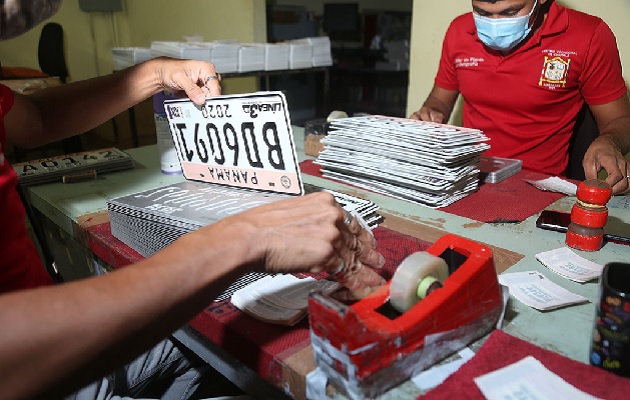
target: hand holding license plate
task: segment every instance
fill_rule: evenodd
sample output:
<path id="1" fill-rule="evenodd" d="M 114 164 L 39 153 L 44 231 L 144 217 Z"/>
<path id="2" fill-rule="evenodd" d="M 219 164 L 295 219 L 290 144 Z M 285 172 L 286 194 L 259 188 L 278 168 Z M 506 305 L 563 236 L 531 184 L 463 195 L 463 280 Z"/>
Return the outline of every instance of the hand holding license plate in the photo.
<path id="1" fill-rule="evenodd" d="M 257 92 L 248 94 L 234 95 L 225 95 L 208 98 L 203 106 L 196 105 L 188 99 L 165 100 L 165 109 L 171 132 L 184 175 L 186 179 L 286 194 L 299 195 L 304 194 L 285 96 L 280 92 Z"/>

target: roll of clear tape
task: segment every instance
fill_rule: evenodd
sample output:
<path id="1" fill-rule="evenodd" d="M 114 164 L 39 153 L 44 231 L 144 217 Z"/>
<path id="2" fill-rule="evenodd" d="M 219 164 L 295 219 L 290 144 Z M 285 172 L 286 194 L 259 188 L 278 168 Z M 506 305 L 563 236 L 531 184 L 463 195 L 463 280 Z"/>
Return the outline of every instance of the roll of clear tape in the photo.
<path id="1" fill-rule="evenodd" d="M 428 283 L 435 282 L 436 278 L 442 285 L 448 276 L 448 264 L 441 258 L 433 255 L 427 252 L 416 252 L 405 258 L 395 272 L 390 284 L 390 302 L 393 308 L 402 313 L 407 311 L 420 301 Z"/>

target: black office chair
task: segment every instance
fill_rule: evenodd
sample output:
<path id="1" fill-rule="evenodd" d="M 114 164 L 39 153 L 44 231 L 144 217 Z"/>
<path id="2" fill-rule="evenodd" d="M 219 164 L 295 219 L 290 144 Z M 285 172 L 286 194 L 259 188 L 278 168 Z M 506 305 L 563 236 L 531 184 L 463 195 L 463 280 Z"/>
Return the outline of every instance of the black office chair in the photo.
<path id="1" fill-rule="evenodd" d="M 50 22 L 43 26 L 40 36 L 38 48 L 38 58 L 40 69 L 50 76 L 57 77 L 65 84 L 69 74 L 67 69 L 65 57 L 64 32 L 61 24 Z"/>
<path id="2" fill-rule="evenodd" d="M 587 150 L 590 145 L 599 135 L 599 131 L 596 122 L 586 102 L 578 114 L 569 146 L 569 162 L 565 174 L 567 178 L 578 180 L 580 181 L 586 179 L 582 165 L 582 161 Z"/>
<path id="3" fill-rule="evenodd" d="M 65 56 L 64 32 L 62 26 L 55 22 L 48 22 L 43 27 L 40 36 L 38 47 L 38 60 L 41 71 L 53 77 L 58 77 L 62 83 L 66 83 L 69 74 L 66 63 Z M 65 153 L 72 153 L 79 152 L 83 150 L 82 142 L 80 136 L 76 136 L 62 140 L 63 148 Z"/>

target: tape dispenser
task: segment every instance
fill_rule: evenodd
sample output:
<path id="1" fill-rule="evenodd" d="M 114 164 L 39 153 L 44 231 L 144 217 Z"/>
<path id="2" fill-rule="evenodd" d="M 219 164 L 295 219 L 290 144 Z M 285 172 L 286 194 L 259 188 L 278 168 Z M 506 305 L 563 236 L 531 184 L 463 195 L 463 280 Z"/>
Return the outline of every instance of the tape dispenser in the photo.
<path id="1" fill-rule="evenodd" d="M 411 254 L 400 264 L 391 280 L 372 294 L 351 305 L 344 304 L 320 292 L 311 293 L 309 300 L 309 315 L 311 339 L 316 365 L 336 388 L 352 399 L 373 398 L 487 334 L 495 327 L 502 311 L 502 297 L 491 250 L 486 246 L 452 234 L 446 234 L 425 251 Z"/>

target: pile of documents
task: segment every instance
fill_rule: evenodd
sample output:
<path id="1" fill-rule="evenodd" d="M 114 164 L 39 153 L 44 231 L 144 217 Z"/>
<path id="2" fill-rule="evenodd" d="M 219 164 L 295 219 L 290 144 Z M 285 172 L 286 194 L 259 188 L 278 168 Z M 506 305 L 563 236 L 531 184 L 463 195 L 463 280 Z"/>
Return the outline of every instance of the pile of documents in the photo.
<path id="1" fill-rule="evenodd" d="M 333 63 L 331 51 L 331 44 L 329 36 L 323 36 L 321 37 L 312 37 L 306 38 L 306 41 L 313 46 L 312 61 L 312 67 L 331 66 Z"/>
<path id="2" fill-rule="evenodd" d="M 322 165 L 323 176 L 433 208 L 444 207 L 477 190 L 479 182 L 479 165 L 481 154 L 489 148 L 488 137 L 479 130 L 413 120 L 380 116 L 363 116 L 333 120 L 330 124 L 329 133 L 322 141 L 325 146 L 314 163 Z"/>
<path id="3" fill-rule="evenodd" d="M 152 41 L 150 48 L 132 47 L 118 47 L 112 48 L 114 70 L 120 70 L 156 57 L 163 56 L 182 59 L 191 59 L 212 62 L 219 73 L 227 73 L 311 68 L 332 65 L 331 44 L 329 37 L 325 36 L 290 40 L 282 43 L 241 43 L 235 40 L 203 42 L 187 41 Z"/>
<path id="4" fill-rule="evenodd" d="M 289 69 L 289 45 L 284 43 L 274 44 L 269 43 L 264 45 L 265 49 L 264 70 L 269 71 L 280 70 L 284 70 Z"/>
<path id="5" fill-rule="evenodd" d="M 238 72 L 260 71 L 265 69 L 265 46 L 263 45 L 252 44 L 246 45 L 244 44 L 239 47 L 238 58 Z"/>
<path id="6" fill-rule="evenodd" d="M 242 311 L 255 318 L 265 322 L 283 325 L 294 325 L 307 315 L 309 293 L 313 291 L 320 291 L 326 294 L 330 294 L 341 286 L 338 282 L 322 279 L 318 280 L 311 277 L 300 278 L 290 274 L 278 274 L 266 276 L 235 291 L 231 297 L 231 303 Z"/>
<path id="7" fill-rule="evenodd" d="M 313 46 L 308 40 L 304 39 L 296 39 L 287 42 L 289 46 L 289 69 L 298 69 L 309 68 L 313 67 Z"/>
<path id="8" fill-rule="evenodd" d="M 186 181 L 112 199 L 107 204 L 110 220 L 111 231 L 114 236 L 142 255 L 147 257 L 164 248 L 181 236 L 229 216 L 257 206 L 273 202 L 285 198 L 276 194 L 193 181 Z M 341 193 L 329 191 L 346 210 L 358 213 L 373 229 L 383 218 L 376 213 L 377 207 L 373 202 Z M 249 273 L 232 284 L 215 301 L 219 301 L 228 298 L 236 290 L 269 274 L 263 273 Z M 322 190 L 314 187 L 304 189 L 313 191 Z"/>
<path id="9" fill-rule="evenodd" d="M 155 57 L 150 48 L 134 47 L 116 47 L 112 48 L 113 64 L 113 70 L 118 71 L 143 62 Z"/>
<path id="10" fill-rule="evenodd" d="M 239 52 L 242 45 L 236 41 L 215 41 L 213 42 L 206 42 L 198 43 L 198 45 L 206 47 L 210 49 L 211 53 L 210 61 L 215 65 L 216 71 L 223 73 L 231 73 L 239 71 Z"/>
<path id="11" fill-rule="evenodd" d="M 212 49 L 210 46 L 202 45 L 201 43 L 168 41 L 152 41 L 150 49 L 154 57 L 163 56 L 182 59 L 191 59 L 210 62 L 213 56 Z"/>
<path id="12" fill-rule="evenodd" d="M 19 184 L 25 186 L 51 182 L 70 182 L 72 177 L 81 180 L 82 175 L 93 178 L 98 174 L 133 168 L 134 164 L 132 157 L 128 154 L 116 148 L 105 148 L 103 149 L 95 150 L 76 153 L 18 163 L 13 165 L 14 170 L 17 174 Z"/>

